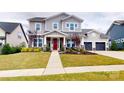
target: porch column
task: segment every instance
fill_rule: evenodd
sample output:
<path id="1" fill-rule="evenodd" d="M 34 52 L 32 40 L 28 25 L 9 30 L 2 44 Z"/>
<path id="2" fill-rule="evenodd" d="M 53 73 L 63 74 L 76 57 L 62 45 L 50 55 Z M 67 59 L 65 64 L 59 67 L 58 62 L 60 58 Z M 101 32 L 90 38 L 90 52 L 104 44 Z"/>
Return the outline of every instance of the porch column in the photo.
<path id="1" fill-rule="evenodd" d="M 65 38 L 64 36 L 63 40 L 64 52 L 66 49 L 66 43 Z"/>
<path id="2" fill-rule="evenodd" d="M 66 46 L 65 40 L 65 36 L 63 39 L 63 45 Z"/>
<path id="3" fill-rule="evenodd" d="M 44 36 L 44 43 L 43 50 L 46 51 L 46 36 Z"/>
<path id="4" fill-rule="evenodd" d="M 44 45 L 46 45 L 46 35 L 44 38 Z"/>

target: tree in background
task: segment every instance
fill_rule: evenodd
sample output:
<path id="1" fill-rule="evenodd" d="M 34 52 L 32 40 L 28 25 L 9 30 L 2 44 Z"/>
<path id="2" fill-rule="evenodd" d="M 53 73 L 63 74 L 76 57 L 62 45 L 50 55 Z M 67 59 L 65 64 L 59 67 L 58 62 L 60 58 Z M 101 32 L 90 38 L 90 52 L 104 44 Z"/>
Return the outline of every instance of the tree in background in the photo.
<path id="1" fill-rule="evenodd" d="M 114 41 L 113 40 L 110 48 L 112 50 L 118 51 L 116 50 L 118 50 L 117 43 Z"/>

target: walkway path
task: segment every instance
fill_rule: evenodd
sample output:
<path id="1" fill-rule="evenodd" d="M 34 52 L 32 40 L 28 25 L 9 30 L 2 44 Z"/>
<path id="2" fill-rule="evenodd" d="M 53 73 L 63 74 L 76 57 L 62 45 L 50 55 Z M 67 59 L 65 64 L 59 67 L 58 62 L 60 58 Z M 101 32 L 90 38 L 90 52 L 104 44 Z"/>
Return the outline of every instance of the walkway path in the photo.
<path id="1" fill-rule="evenodd" d="M 123 52 L 119 51 L 90 51 L 101 55 L 102 55 L 116 58 L 124 60 L 124 52 L 122 51 Z"/>
<path id="2" fill-rule="evenodd" d="M 57 74 L 61 74 L 65 73 L 63 68 L 62 64 L 59 53 L 57 52 L 59 51 L 53 51 L 51 54 L 48 64 L 45 70 L 44 75 Z"/>

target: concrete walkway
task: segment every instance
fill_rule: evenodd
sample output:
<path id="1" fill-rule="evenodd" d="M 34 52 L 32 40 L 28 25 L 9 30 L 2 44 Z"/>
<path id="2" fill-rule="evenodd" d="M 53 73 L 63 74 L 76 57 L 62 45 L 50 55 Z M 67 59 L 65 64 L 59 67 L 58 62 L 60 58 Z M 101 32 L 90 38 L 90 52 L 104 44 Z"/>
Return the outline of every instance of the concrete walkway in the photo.
<path id="1" fill-rule="evenodd" d="M 70 67 L 64 68 L 67 74 L 68 73 L 76 73 L 89 72 L 95 72 L 108 71 L 119 71 L 124 70 L 124 65 L 110 65 L 106 66 L 91 66 L 77 67 Z"/>
<path id="2" fill-rule="evenodd" d="M 100 55 L 108 56 L 111 57 L 120 59 L 124 60 L 124 52 L 118 51 L 92 51 L 90 52 L 96 53 Z"/>
<path id="3" fill-rule="evenodd" d="M 25 76 L 38 76 L 42 75 L 45 69 L 46 68 L 41 68 L 43 69 L 24 69 L 16 70 L 12 70 L 0 71 L 0 77 L 12 77 Z"/>
<path id="4" fill-rule="evenodd" d="M 43 72 L 44 75 L 57 74 L 62 74 L 66 72 L 64 70 L 62 64 L 59 53 L 57 52 L 59 51 L 52 51 L 51 55 L 49 59 L 49 61 L 44 73 Z"/>
<path id="5" fill-rule="evenodd" d="M 90 72 L 94 72 L 109 71 L 121 71 L 123 70 L 124 72 L 124 65 L 111 65 L 107 66 L 91 66 L 77 67 L 67 67 L 63 69 L 61 68 L 56 67 L 58 68 L 51 68 L 53 67 L 48 68 L 45 70 L 45 68 L 37 69 L 27 69 L 13 70 L 0 71 L 0 77 L 11 77 L 26 76 L 38 76 L 51 75 L 60 74 L 69 73 L 67 74 L 72 73 L 77 73 Z M 45 71 L 45 73 L 43 72 Z"/>

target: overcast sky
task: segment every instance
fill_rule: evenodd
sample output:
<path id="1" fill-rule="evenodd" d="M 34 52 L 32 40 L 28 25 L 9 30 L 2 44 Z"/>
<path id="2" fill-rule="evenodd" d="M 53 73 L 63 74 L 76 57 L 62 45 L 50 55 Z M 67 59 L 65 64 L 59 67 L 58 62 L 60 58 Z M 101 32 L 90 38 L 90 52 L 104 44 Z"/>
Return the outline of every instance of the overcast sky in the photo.
<path id="1" fill-rule="evenodd" d="M 114 20 L 117 20 L 124 19 L 124 13 L 120 12 L 69 12 L 69 14 L 72 14 L 77 16 L 83 19 L 85 21 L 82 24 L 82 28 L 90 28 L 95 29 L 101 32 L 106 33 L 108 29 Z M 18 22 L 22 23 L 26 31 L 28 28 L 28 23 L 27 19 L 33 17 L 47 17 L 51 16 L 55 14 L 57 14 L 57 12 L 11 12 L 7 13 L 9 12 L 4 13 L 4 12 L 2 13 L 1 11 L 0 16 L 0 21 L 14 22 Z"/>

